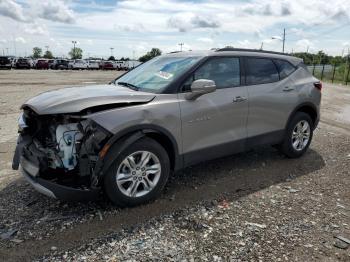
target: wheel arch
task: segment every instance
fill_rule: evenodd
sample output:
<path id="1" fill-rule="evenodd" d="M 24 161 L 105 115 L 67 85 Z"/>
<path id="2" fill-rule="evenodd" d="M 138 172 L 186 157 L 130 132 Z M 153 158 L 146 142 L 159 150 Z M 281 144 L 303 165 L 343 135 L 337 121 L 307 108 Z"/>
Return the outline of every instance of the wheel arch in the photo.
<path id="1" fill-rule="evenodd" d="M 169 131 L 159 126 L 150 124 L 145 124 L 127 128 L 119 132 L 111 137 L 104 147 L 107 148 L 105 156 L 101 157 L 100 155 L 97 161 L 94 173 L 98 175 L 103 175 L 109 168 L 113 162 L 113 158 L 130 145 L 140 139 L 144 137 L 148 137 L 153 139 L 159 143 L 165 149 L 168 154 L 170 160 L 171 166 L 171 170 L 175 171 L 182 168 L 183 162 L 182 157 L 180 157 L 178 147 L 176 140 Z"/>
<path id="2" fill-rule="evenodd" d="M 292 112 L 289 116 L 288 120 L 286 124 L 285 129 L 286 129 L 288 125 L 294 116 L 297 112 L 303 112 L 309 115 L 311 118 L 313 122 L 313 128 L 315 129 L 318 123 L 318 111 L 315 105 L 314 105 L 310 102 L 306 102 L 297 106 Z"/>

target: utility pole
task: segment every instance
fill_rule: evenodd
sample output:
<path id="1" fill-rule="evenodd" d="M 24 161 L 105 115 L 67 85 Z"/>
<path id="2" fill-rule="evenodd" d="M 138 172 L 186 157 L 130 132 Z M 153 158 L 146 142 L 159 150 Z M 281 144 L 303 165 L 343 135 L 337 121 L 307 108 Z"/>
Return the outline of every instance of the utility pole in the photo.
<path id="1" fill-rule="evenodd" d="M 285 31 L 286 31 L 284 27 L 283 33 L 283 37 L 282 42 L 283 40 L 283 46 L 282 51 L 284 54 L 285 46 Z"/>
<path id="2" fill-rule="evenodd" d="M 77 41 L 72 41 L 73 45 L 73 55 L 72 59 L 76 59 L 75 45 L 77 44 Z"/>
<path id="3" fill-rule="evenodd" d="M 46 50 L 47 53 L 48 51 L 49 46 L 45 46 Z"/>
<path id="4" fill-rule="evenodd" d="M 264 42 L 261 42 L 260 50 L 264 50 L 263 49 Z"/>
<path id="5" fill-rule="evenodd" d="M 307 54 L 309 50 L 309 46 L 307 46 L 306 52 Z"/>
<path id="6" fill-rule="evenodd" d="M 185 43 L 180 43 L 177 45 L 180 45 L 180 50 L 182 53 L 182 48 L 184 44 Z"/>

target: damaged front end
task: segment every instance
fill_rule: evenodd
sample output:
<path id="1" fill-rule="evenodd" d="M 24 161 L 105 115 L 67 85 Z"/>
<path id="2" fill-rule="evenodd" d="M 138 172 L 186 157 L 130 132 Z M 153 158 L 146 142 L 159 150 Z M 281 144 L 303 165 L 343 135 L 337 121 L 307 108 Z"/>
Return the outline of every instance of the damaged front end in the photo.
<path id="1" fill-rule="evenodd" d="M 87 200 L 96 198 L 99 191 L 99 181 L 96 172 L 94 172 L 99 153 L 103 147 L 112 135 L 106 130 L 90 119 L 75 114 L 39 115 L 29 108 L 25 107 L 19 121 L 19 136 L 16 150 L 13 162 L 13 169 L 19 169 L 26 179 L 40 192 L 52 197 L 64 200 Z"/>

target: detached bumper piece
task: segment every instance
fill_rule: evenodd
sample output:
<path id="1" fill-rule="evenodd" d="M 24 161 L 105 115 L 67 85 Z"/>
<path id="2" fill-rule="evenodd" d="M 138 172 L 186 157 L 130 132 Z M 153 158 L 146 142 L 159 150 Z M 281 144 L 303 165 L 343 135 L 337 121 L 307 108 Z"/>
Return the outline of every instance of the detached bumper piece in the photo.
<path id="1" fill-rule="evenodd" d="M 87 190 L 74 188 L 63 185 L 58 184 L 52 181 L 41 178 L 37 176 L 39 173 L 39 168 L 25 158 L 21 156 L 20 163 L 20 171 L 23 176 L 37 191 L 47 196 L 65 201 L 82 201 L 97 200 L 99 193 L 99 189 L 91 189 Z"/>

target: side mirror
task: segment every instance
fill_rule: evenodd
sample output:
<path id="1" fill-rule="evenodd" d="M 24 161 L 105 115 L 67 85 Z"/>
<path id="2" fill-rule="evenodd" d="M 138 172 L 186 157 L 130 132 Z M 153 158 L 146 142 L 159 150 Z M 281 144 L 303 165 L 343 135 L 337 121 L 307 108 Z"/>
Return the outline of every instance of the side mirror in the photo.
<path id="1" fill-rule="evenodd" d="M 194 100 L 203 95 L 206 94 L 214 92 L 216 89 L 216 85 L 214 81 L 212 80 L 203 79 L 199 79 L 192 82 L 191 87 L 191 92 L 186 94 L 185 97 L 188 100 Z"/>

